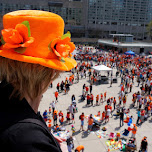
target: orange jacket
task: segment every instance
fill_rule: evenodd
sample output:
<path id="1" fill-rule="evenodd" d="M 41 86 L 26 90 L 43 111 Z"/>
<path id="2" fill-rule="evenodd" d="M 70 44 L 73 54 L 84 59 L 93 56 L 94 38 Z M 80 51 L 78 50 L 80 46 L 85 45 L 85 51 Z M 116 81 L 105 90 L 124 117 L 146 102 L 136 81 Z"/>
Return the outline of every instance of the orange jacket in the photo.
<path id="1" fill-rule="evenodd" d="M 60 116 L 63 116 L 63 113 L 61 112 L 60 111 L 58 115 Z"/>
<path id="2" fill-rule="evenodd" d="M 64 117 L 63 116 L 60 120 L 62 123 L 64 121 Z"/>
<path id="3" fill-rule="evenodd" d="M 103 111 L 102 116 L 102 121 L 105 117 L 105 113 Z"/>
<path id="4" fill-rule="evenodd" d="M 137 130 L 137 126 L 134 126 L 132 130 L 132 133 L 135 134 L 136 134 Z"/>
<path id="5" fill-rule="evenodd" d="M 106 97 L 106 91 L 104 94 L 104 97 Z"/>
<path id="6" fill-rule="evenodd" d="M 99 95 L 96 96 L 96 101 L 99 101 Z"/>
<path id="7" fill-rule="evenodd" d="M 100 112 L 98 112 L 97 116 L 100 116 Z"/>
<path id="8" fill-rule="evenodd" d="M 58 92 L 56 90 L 55 95 L 55 97 L 58 97 Z"/>
<path id="9" fill-rule="evenodd" d="M 89 118 L 88 123 L 88 125 L 92 125 L 94 121 L 93 118 Z"/>

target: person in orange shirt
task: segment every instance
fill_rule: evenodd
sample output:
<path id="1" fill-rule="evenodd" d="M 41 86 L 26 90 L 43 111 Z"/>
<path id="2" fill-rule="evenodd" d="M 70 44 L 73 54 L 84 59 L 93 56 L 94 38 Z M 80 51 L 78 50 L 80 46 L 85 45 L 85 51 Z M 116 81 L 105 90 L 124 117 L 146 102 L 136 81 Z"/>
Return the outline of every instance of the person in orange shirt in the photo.
<path id="1" fill-rule="evenodd" d="M 73 84 L 71 75 L 69 78 L 69 82 L 72 84 Z"/>
<path id="2" fill-rule="evenodd" d="M 93 105 L 93 103 L 94 97 L 92 93 L 90 96 L 90 100 L 92 107 Z"/>
<path id="3" fill-rule="evenodd" d="M 63 112 L 61 110 L 58 115 L 59 115 L 59 117 L 63 116 Z"/>
<path id="4" fill-rule="evenodd" d="M 55 131 L 59 131 L 60 129 L 59 125 L 57 123 L 55 126 Z"/>
<path id="5" fill-rule="evenodd" d="M 107 92 L 104 92 L 104 101 L 106 101 L 106 98 Z"/>
<path id="6" fill-rule="evenodd" d="M 100 103 L 101 101 L 103 105 L 103 94 L 101 92 L 100 99 Z"/>
<path id="7" fill-rule="evenodd" d="M 104 121 L 105 117 L 105 112 L 103 110 L 102 115 L 102 123 Z"/>
<path id="8" fill-rule="evenodd" d="M 137 128 L 136 124 L 133 124 L 134 128 L 133 126 L 132 132 L 132 136 L 134 139 L 137 132 Z"/>
<path id="9" fill-rule="evenodd" d="M 94 83 L 96 84 L 97 80 L 96 76 L 94 79 Z"/>
<path id="10" fill-rule="evenodd" d="M 57 90 L 59 93 L 59 89 L 60 85 L 58 82 L 57 86 Z"/>
<path id="11" fill-rule="evenodd" d="M 99 105 L 99 95 L 97 95 L 96 98 L 96 105 Z"/>
<path id="12" fill-rule="evenodd" d="M 50 118 L 48 121 L 48 128 L 51 132 L 51 129 L 52 125 L 51 124 L 52 120 Z"/>
<path id="13" fill-rule="evenodd" d="M 85 87 L 86 90 L 86 94 L 88 94 L 89 88 L 88 86 Z"/>
<path id="14" fill-rule="evenodd" d="M 107 111 L 108 107 L 108 105 L 105 105 L 105 111 Z"/>
<path id="15" fill-rule="evenodd" d="M 87 98 L 87 102 L 86 106 L 90 104 L 90 95 L 88 93 Z"/>
<path id="16" fill-rule="evenodd" d="M 88 119 L 88 127 L 87 131 L 90 130 L 91 132 L 93 124 L 94 120 L 93 121 L 92 113 Z"/>
<path id="17" fill-rule="evenodd" d="M 100 111 L 98 111 L 97 116 L 100 117 Z"/>
<path id="18" fill-rule="evenodd" d="M 83 145 L 79 145 L 75 150 L 75 152 L 84 152 L 84 146 Z"/>
<path id="19" fill-rule="evenodd" d="M 56 91 L 55 94 L 56 102 L 58 102 L 58 91 Z"/>
<path id="20" fill-rule="evenodd" d="M 67 120 L 67 124 L 69 122 L 70 125 L 70 112 L 67 112 L 67 117 L 66 115 Z"/>
<path id="21" fill-rule="evenodd" d="M 125 108 L 127 98 L 126 95 L 124 95 L 123 100 L 123 105 Z"/>

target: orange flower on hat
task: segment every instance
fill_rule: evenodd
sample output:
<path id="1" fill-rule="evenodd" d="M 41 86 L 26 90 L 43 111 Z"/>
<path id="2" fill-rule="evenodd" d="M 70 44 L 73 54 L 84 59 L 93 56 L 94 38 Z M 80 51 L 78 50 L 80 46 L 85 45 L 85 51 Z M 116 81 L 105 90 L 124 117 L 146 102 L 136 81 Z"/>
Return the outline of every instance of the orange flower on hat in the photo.
<path id="1" fill-rule="evenodd" d="M 28 27 L 29 24 L 28 22 L 29 21 L 23 21 L 25 22 L 20 24 L 17 24 L 15 28 L 16 29 L 11 28 L 5 29 L 2 30 L 3 48 L 10 49 L 16 49 L 16 50 L 18 53 L 17 48 L 25 48 L 29 46 L 30 44 L 34 42 L 34 38 L 29 35 L 31 35 L 30 32 L 29 25 Z M 25 23 L 27 23 L 28 23 L 28 24 L 24 24 Z"/>
<path id="2" fill-rule="evenodd" d="M 66 34 L 61 37 L 54 39 L 51 43 L 49 47 L 51 47 L 48 49 L 51 49 L 60 60 L 62 59 L 63 61 L 63 58 L 69 57 L 73 56 L 70 54 L 74 51 L 75 47 L 75 46 L 71 40 L 69 36 L 69 34 L 68 32 L 66 37 Z"/>

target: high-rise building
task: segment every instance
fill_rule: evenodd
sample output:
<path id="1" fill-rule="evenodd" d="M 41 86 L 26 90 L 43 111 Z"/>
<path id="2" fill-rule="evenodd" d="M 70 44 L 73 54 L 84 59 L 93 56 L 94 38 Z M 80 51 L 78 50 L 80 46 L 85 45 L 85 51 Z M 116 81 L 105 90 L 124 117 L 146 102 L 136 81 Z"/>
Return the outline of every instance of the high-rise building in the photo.
<path id="1" fill-rule="evenodd" d="M 121 33 L 126 34 L 130 34 L 134 35 L 135 38 L 139 39 L 143 39 L 147 37 L 146 28 L 147 24 L 151 21 L 152 17 L 152 0 L 88 0 L 88 30 L 92 32 L 93 29 L 98 30 L 98 34 L 103 37 L 108 37 L 109 34 L 117 34 Z M 88 35 L 90 37 L 95 35 Z"/>
<path id="2" fill-rule="evenodd" d="M 1 20 L 3 15 L 9 12 L 17 10 L 40 10 L 49 11 L 61 15 L 65 22 L 65 32 L 67 31 L 71 31 L 72 34 L 73 32 L 73 37 L 84 37 L 85 31 L 85 18 L 87 10 L 83 8 L 84 6 L 85 1 L 81 0 L 38 0 L 34 1 L 28 0 L 0 0 L 0 14 Z M 1 28 L 2 26 L 2 21 L 0 26 Z"/>

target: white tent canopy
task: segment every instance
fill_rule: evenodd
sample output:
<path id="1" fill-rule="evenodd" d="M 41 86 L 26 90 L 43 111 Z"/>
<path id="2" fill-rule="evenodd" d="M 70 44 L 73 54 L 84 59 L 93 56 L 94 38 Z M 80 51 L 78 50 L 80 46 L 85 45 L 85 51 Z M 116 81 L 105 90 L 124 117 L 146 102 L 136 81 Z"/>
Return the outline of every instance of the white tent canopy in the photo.
<path id="1" fill-rule="evenodd" d="M 91 68 L 94 69 L 98 71 L 112 71 L 112 69 L 104 65 L 97 65 L 99 66 L 95 66 Z"/>

